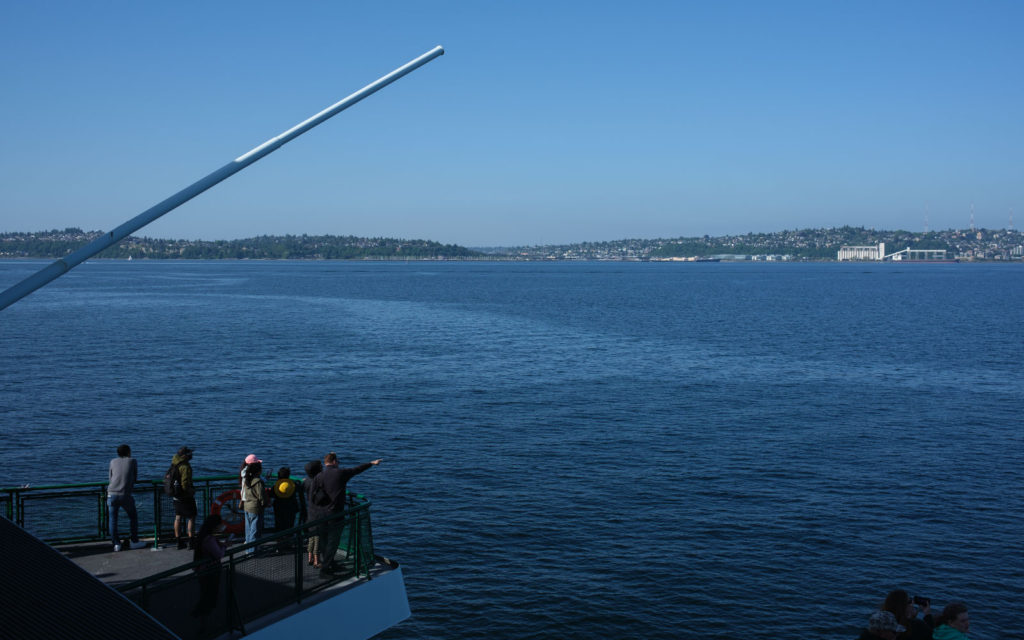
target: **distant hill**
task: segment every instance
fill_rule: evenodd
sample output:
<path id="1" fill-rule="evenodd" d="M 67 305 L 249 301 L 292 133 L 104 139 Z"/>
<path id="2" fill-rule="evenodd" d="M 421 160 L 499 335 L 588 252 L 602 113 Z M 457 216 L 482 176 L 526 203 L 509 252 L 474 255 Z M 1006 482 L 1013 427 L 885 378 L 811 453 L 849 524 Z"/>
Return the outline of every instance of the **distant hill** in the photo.
<path id="1" fill-rule="evenodd" d="M 246 239 L 219 241 L 189 240 L 167 240 L 130 236 L 99 254 L 98 258 L 171 259 L 443 259 L 477 257 L 485 254 L 462 247 L 423 240 L 405 240 L 386 238 L 360 238 L 352 236 L 332 236 L 287 235 L 283 236 L 260 236 Z M 28 233 L 0 233 L 0 257 L 60 258 L 101 236 L 104 232 L 67 228 L 67 229 Z"/>
<path id="2" fill-rule="evenodd" d="M 885 244 L 889 252 L 904 249 L 943 249 L 952 257 L 969 260 L 1020 260 L 1024 254 L 1024 232 L 1012 229 L 991 230 L 985 229 L 933 231 L 927 232 L 889 231 L 846 226 L 838 228 L 809 229 L 738 235 L 689 237 L 666 239 L 635 239 L 538 246 L 470 248 L 430 241 L 324 235 L 318 236 L 301 235 L 267 236 L 225 241 L 177 240 L 129 237 L 98 255 L 102 258 L 167 259 L 221 259 L 452 260 L 644 260 L 678 258 L 693 258 L 811 260 L 835 260 L 840 246 Z M 100 236 L 102 232 L 70 228 L 40 232 L 0 234 L 0 258 L 60 258 Z"/>

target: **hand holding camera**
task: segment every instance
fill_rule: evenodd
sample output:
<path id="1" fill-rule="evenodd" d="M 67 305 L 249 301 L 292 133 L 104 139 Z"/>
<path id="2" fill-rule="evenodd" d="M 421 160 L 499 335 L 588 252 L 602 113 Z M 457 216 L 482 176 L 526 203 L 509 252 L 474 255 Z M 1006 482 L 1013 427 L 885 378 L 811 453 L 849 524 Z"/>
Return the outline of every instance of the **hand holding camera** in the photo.
<path id="1" fill-rule="evenodd" d="M 930 612 L 930 599 L 925 597 L 914 595 L 911 601 L 920 608 L 920 612 L 922 616 L 927 616 Z"/>

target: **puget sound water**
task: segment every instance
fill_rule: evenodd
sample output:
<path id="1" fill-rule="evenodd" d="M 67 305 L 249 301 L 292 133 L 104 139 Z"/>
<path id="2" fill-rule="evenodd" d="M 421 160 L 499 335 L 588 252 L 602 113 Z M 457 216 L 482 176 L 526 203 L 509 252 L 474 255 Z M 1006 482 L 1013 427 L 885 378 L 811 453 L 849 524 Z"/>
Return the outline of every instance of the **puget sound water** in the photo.
<path id="1" fill-rule="evenodd" d="M 256 452 L 272 470 L 287 463 L 293 470 L 333 449 L 347 466 L 382 456 L 386 462 L 351 481 L 350 488 L 371 497 L 376 550 L 401 562 L 414 616 L 382 636 L 391 639 L 436 638 L 855 638 L 887 591 L 900 586 L 941 606 L 960 599 L 970 607 L 973 639 L 1024 638 L 1019 600 L 1024 591 L 1024 342 L 1024 265 L 996 264 L 150 262 L 92 261 L 0 313 L 0 486 L 103 480 L 117 444 L 130 443 L 143 477 L 159 477 L 180 445 L 194 446 L 197 474 L 233 473 L 244 455 Z M 7 287 L 45 262 L 0 262 L 0 286 Z"/>

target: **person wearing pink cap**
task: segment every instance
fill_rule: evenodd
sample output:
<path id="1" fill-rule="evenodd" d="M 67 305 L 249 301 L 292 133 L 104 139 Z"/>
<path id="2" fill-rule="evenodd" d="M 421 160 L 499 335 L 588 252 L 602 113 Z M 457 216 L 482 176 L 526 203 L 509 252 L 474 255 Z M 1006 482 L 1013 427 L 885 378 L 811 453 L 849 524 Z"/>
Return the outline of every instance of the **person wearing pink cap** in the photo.
<path id="1" fill-rule="evenodd" d="M 245 543 L 252 543 L 262 535 L 263 523 L 263 517 L 266 499 L 264 482 L 261 477 L 262 467 L 262 461 L 254 454 L 249 454 L 245 460 L 245 467 L 242 473 L 241 502 L 243 507 L 245 522 Z M 249 554 L 255 552 L 255 547 L 250 547 Z"/>

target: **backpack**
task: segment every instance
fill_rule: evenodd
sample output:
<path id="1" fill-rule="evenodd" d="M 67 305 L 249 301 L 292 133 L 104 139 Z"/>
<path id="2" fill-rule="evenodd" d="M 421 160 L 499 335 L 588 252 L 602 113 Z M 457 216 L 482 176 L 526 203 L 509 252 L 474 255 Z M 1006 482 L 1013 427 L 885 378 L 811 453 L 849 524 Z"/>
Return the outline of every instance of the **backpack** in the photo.
<path id="1" fill-rule="evenodd" d="M 313 504 L 320 507 L 325 507 L 330 505 L 331 501 L 330 497 L 323 485 L 322 482 L 318 482 L 314 481 L 310 497 Z"/>
<path id="2" fill-rule="evenodd" d="M 177 498 L 181 495 L 182 490 L 180 480 L 180 472 L 177 464 L 172 464 L 165 474 L 163 480 L 165 495 Z"/>
<path id="3" fill-rule="evenodd" d="M 292 497 L 296 489 L 296 483 L 289 478 L 280 478 L 273 487 L 273 492 L 276 498 L 283 499 L 288 499 Z"/>

